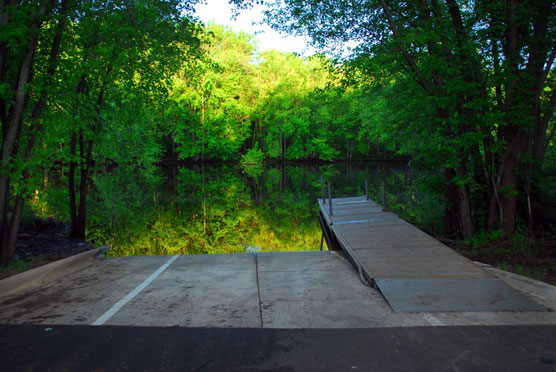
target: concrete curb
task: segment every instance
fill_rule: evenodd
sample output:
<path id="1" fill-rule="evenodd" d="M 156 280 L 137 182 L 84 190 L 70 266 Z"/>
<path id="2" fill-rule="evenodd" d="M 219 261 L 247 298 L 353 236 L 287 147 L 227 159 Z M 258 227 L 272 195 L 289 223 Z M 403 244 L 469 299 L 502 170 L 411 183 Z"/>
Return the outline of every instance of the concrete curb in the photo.
<path id="1" fill-rule="evenodd" d="M 556 286 L 540 281 L 517 274 L 496 268 L 488 264 L 474 261 L 474 263 L 488 272 L 496 276 L 511 286 L 528 295 L 545 306 L 553 310 L 556 310 Z"/>
<path id="2" fill-rule="evenodd" d="M 536 287 L 548 289 L 556 289 L 556 287 L 550 284 L 537 280 L 517 274 L 497 268 L 491 265 L 483 263 L 476 261 L 474 261 L 475 264 L 498 276 L 502 276 L 531 285 Z"/>
<path id="3" fill-rule="evenodd" d="M 0 299 L 16 293 L 25 291 L 36 288 L 53 281 L 61 277 L 91 265 L 110 247 L 104 246 L 102 247 L 93 249 L 38 267 L 7 278 L 0 281 Z"/>

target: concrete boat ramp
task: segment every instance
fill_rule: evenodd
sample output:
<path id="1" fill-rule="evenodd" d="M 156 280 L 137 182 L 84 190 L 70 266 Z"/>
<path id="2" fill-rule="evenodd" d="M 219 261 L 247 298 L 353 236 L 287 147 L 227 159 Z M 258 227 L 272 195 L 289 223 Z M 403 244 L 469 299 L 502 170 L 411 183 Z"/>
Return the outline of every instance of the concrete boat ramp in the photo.
<path id="1" fill-rule="evenodd" d="M 105 258 L 83 258 L 88 265 L 53 280 L 43 285 L 35 283 L 1 299 L 0 324 L 17 324 L 26 323 L 50 325 L 60 324 L 149 326 L 284 328 L 358 328 L 445 325 L 503 325 L 556 324 L 556 300 L 556 288 L 551 286 L 492 268 L 485 269 L 516 289 L 520 295 L 527 296 L 542 305 L 541 310 L 500 311 L 394 312 L 379 290 L 363 285 L 357 272 L 341 252 L 319 252 L 290 252 L 249 254 L 156 256 Z"/>
<path id="2" fill-rule="evenodd" d="M 326 217 L 328 241 L 333 238 L 344 251 L 256 253 L 225 255 L 188 255 L 102 258 L 91 251 L 0 281 L 0 354 L 4 356 L 1 370 L 125 370 L 298 371 L 517 370 L 554 371 L 556 364 L 556 287 L 466 260 L 394 215 L 380 215 L 379 207 L 353 200 L 335 201 L 336 213 Z M 438 304 L 458 304 L 449 311 L 439 311 Z M 380 234 L 389 230 L 390 240 Z M 361 234 L 365 230 L 373 231 L 372 236 Z M 362 231 L 354 226 L 367 226 Z M 406 260 L 411 253 L 414 261 Z"/>
<path id="3" fill-rule="evenodd" d="M 544 311 L 394 312 L 378 289 L 365 286 L 354 268 L 341 252 L 278 253 L 202 256 L 169 256 L 102 258 L 84 257 L 69 268 L 57 267 L 58 275 L 50 276 L 46 282 L 29 280 L 15 292 L 0 299 L 0 340 L 1 370 L 58 371 L 170 371 L 406 371 L 415 370 L 438 371 L 554 371 L 556 358 L 556 287 L 488 267 L 484 269 L 544 306 Z"/>

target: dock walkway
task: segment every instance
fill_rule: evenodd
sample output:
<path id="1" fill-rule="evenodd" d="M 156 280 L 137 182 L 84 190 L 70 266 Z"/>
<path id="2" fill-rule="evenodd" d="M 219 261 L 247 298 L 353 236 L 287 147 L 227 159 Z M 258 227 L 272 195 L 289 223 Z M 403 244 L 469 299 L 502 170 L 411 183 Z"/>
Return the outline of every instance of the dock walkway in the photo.
<path id="1" fill-rule="evenodd" d="M 359 197 L 319 200 L 319 205 L 326 232 L 330 239 L 335 239 L 367 282 L 379 289 L 394 311 L 399 312 L 443 311 L 539 310 L 543 310 L 541 306 L 451 249 L 391 212 L 383 210 L 382 206 L 364 197 Z M 332 215 L 329 209 L 332 201 Z"/>

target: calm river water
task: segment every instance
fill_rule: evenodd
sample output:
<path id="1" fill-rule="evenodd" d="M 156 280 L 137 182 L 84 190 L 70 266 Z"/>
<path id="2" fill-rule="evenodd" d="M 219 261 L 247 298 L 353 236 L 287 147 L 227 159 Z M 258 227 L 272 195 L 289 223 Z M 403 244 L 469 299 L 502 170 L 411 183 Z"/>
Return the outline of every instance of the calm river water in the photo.
<path id="1" fill-rule="evenodd" d="M 384 181 L 388 208 L 407 220 L 431 232 L 440 225 L 443 207 L 441 196 L 433 191 L 438 175 L 410 170 L 409 168 L 362 163 L 352 164 L 342 163 L 322 166 L 301 164 L 297 165 L 246 166 L 232 165 L 181 167 L 165 167 L 154 173 L 145 174 L 129 173 L 122 169 L 115 169 L 109 174 L 95 176 L 95 193 L 89 204 L 88 238 L 99 244 L 112 244 L 108 255 L 198 254 L 236 253 L 250 251 L 295 251 L 319 249 L 321 233 L 318 221 L 317 199 L 321 194 L 320 176 L 331 181 L 333 197 L 364 195 L 364 181 L 368 180 L 370 197 L 378 202 L 381 198 L 380 184 Z"/>

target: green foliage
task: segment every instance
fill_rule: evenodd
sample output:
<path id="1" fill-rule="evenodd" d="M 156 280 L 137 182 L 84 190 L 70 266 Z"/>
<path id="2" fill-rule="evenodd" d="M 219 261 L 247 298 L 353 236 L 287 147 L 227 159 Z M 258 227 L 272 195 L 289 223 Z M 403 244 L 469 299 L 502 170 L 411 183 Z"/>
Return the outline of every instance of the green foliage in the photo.
<path id="1" fill-rule="evenodd" d="M 300 190 L 320 188 L 318 176 L 297 174 L 295 168 L 284 170 L 245 166 L 225 183 L 201 172 L 181 172 L 179 196 L 170 201 L 159 189 L 163 180 L 154 164 L 166 159 L 202 162 L 220 160 L 254 164 L 306 160 L 411 159 L 411 165 L 431 170 L 419 182 L 403 179 L 407 192 L 402 198 L 389 190 L 402 180 L 386 173 L 372 178 L 373 196 L 378 199 L 379 181 L 385 181 L 387 205 L 431 230 L 444 210 L 470 211 L 472 229 L 485 230 L 490 220 L 510 231 L 498 218 L 505 215 L 506 203 L 531 201 L 538 218 L 553 216 L 554 173 L 554 71 L 541 59 L 550 57 L 555 39 L 554 5 L 519 5 L 518 29 L 520 34 L 516 55 L 508 55 L 510 16 L 496 3 L 409 4 L 390 2 L 356 2 L 332 1 L 324 8 L 319 2 L 276 2 L 266 16 L 275 28 L 309 34 L 316 44 L 333 51 L 350 38 L 359 43 L 350 56 L 343 54 L 337 61 L 321 55 L 305 58 L 289 53 L 257 50 L 253 36 L 218 25 L 196 23 L 191 15 L 193 2 L 168 0 L 68 2 L 65 11 L 57 1 L 39 17 L 41 1 L 6 7 L 7 23 L 0 28 L 3 66 L 0 93 L 3 129 L 15 107 L 17 86 L 24 57 L 36 36 L 36 45 L 24 110 L 14 149 L 0 164 L 0 180 L 10 180 L 3 201 L 26 197 L 37 216 L 65 218 L 69 215 L 69 189 L 50 185 L 66 182 L 71 168 L 75 192 L 82 184 L 90 208 L 87 237 L 101 243 L 122 244 L 134 252 L 202 252 L 241 251 L 243 244 L 281 246 L 286 230 L 265 231 L 261 222 L 273 217 L 288 220 L 286 204 L 300 210 L 312 208 L 307 194 L 287 191 L 279 180 L 292 180 Z M 249 235 L 249 226 L 266 232 L 247 243 L 220 235 L 234 230 Z M 348 196 L 361 191 L 362 173 L 340 190 Z M 343 185 L 336 167 L 322 168 L 323 175 Z M 469 242 L 477 247 L 494 237 L 479 232 Z M 61 42 L 57 58 L 51 59 L 52 45 L 61 31 Z M 453 186 L 457 190 L 449 200 L 440 200 L 437 195 Z M 515 244 L 521 247 L 527 244 L 518 228 Z M 254 203 L 243 181 L 253 185 Z M 267 217 L 261 203 L 274 212 Z M 137 211 L 141 218 L 130 218 L 130 211 Z M 146 224 L 155 235 L 144 234 Z M 34 23 L 40 26 L 37 33 L 31 32 Z M 9 222 L 2 216 L 3 232 Z M 547 32 L 536 33 L 544 23 Z M 5 207 L 0 216 L 11 215 Z M 270 205 L 259 195 L 269 196 Z M 407 207 L 416 203 L 427 208 Z M 542 63 L 535 66 L 535 54 Z M 462 214 L 452 219 L 462 222 Z M 233 0 L 244 5 L 251 1 Z"/>
<path id="2" fill-rule="evenodd" d="M 236 167 L 227 166 L 190 168 L 164 168 L 154 172 L 136 172 L 133 168 L 120 167 L 94 175 L 94 189 L 88 202 L 90 207 L 86 237 L 99 245 L 110 244 L 109 255 L 133 255 L 221 253 L 242 253 L 249 247 L 260 247 L 261 251 L 285 251 L 318 250 L 321 236 L 316 199 L 321 196 L 320 176 L 331 180 L 333 195 L 339 196 L 363 194 L 364 179 L 369 179 L 372 198 L 379 194 L 381 180 L 385 180 L 390 209 L 413 222 L 427 225 L 433 217 L 436 225 L 443 215 L 435 213 L 434 205 L 439 205 L 439 195 L 421 193 L 418 174 L 404 169 L 381 169 L 377 167 L 362 166 L 328 165 L 320 167 L 300 165 L 296 166 L 259 166 L 255 175 Z M 52 184 L 46 193 L 40 193 L 31 205 L 46 216 L 55 214 L 61 219 L 67 219 L 67 187 Z"/>
<path id="3" fill-rule="evenodd" d="M 464 244 L 471 246 L 474 250 L 479 249 L 487 247 L 490 244 L 499 241 L 503 238 L 502 231 L 498 230 L 488 231 L 483 230 L 474 234 L 473 237 L 464 240 Z"/>
<path id="4" fill-rule="evenodd" d="M 504 261 L 496 265 L 497 268 L 506 271 L 514 273 L 523 276 L 535 279 L 536 280 L 547 280 L 542 270 L 542 268 L 538 268 L 538 269 L 523 265 L 513 265 L 509 263 Z"/>
<path id="5" fill-rule="evenodd" d="M 263 247 L 264 250 L 291 250 L 304 249 L 298 247 L 298 242 L 307 249 L 315 249 L 318 241 L 318 225 L 315 220 L 306 220 L 301 227 L 301 231 L 311 231 L 311 247 L 307 247 L 306 233 L 295 232 L 299 229 L 289 222 L 284 221 L 294 236 L 290 241 L 287 234 L 281 234 L 275 229 L 279 228 L 267 210 L 274 210 L 272 206 L 253 203 L 246 187 L 235 172 L 220 168 L 215 169 L 207 168 L 200 173 L 181 169 L 178 175 L 179 186 L 169 199 L 156 203 L 154 209 L 138 212 L 141 217 L 134 223 L 119 224 L 112 241 L 112 254 L 206 253 L 242 253 L 247 245 Z M 286 219 L 296 218 L 294 209 Z"/>
<path id="6" fill-rule="evenodd" d="M 264 155 L 262 151 L 258 148 L 253 148 L 248 150 L 246 154 L 242 156 L 241 164 L 245 164 L 249 165 L 256 164 L 260 164 L 262 163 L 264 159 Z"/>
<path id="7" fill-rule="evenodd" d="M 250 35 L 234 32 L 223 26 L 207 25 L 207 31 L 203 43 L 205 58 L 192 63 L 186 63 L 174 78 L 170 94 L 172 102 L 166 113 L 168 133 L 172 145 L 167 147 L 167 153 L 176 149 L 180 160 L 243 160 L 245 148 L 260 149 L 266 158 L 272 160 L 301 160 L 316 159 L 331 161 L 338 158 L 360 158 L 375 157 L 376 147 L 384 141 L 377 133 L 376 122 L 364 121 L 360 112 L 368 103 L 367 97 L 359 92 L 344 90 L 335 80 L 331 72 L 331 62 L 321 55 L 304 59 L 289 53 L 281 53 L 276 50 L 257 52 Z"/>
<path id="8" fill-rule="evenodd" d="M 258 178 L 263 174 L 264 170 L 262 165 L 258 164 L 242 164 L 241 168 L 242 168 L 243 172 L 249 177 L 254 178 Z"/>
<path id="9" fill-rule="evenodd" d="M 528 256 L 532 254 L 533 244 L 533 240 L 529 234 L 527 227 L 521 224 L 519 224 L 514 235 L 511 238 L 511 242 L 512 246 L 515 251 Z"/>
<path id="10" fill-rule="evenodd" d="M 180 159 L 196 158 L 201 160 L 210 159 L 230 160 L 239 158 L 239 149 L 248 137 L 248 118 L 252 110 L 250 106 L 253 93 L 251 87 L 251 71 L 254 67 L 250 62 L 254 48 L 252 36 L 244 33 L 236 33 L 222 26 L 209 25 L 204 36 L 203 48 L 206 58 L 182 65 L 181 71 L 174 77 L 170 93 L 172 104 L 167 112 L 167 117 L 175 124 L 168 129 L 176 144 Z"/>
<path id="11" fill-rule="evenodd" d="M 22 259 L 16 259 L 12 261 L 6 265 L 0 265 L 0 277 L 4 278 L 5 277 L 17 274 L 24 271 L 31 269 L 35 267 L 43 265 L 48 262 L 44 256 L 40 255 L 39 256 Z"/>
<path id="12" fill-rule="evenodd" d="M 156 187 L 156 198 L 147 203 L 139 195 L 150 195 L 152 190 L 130 193 L 129 197 L 138 196 L 136 203 L 123 203 L 128 214 L 116 215 L 111 224 L 105 224 L 106 229 L 100 232 L 112 247 L 108 254 L 117 255 L 196 253 L 243 253 L 248 246 L 260 247 L 262 251 L 281 251 L 318 250 L 321 234 L 317 219 L 318 209 L 316 198 L 320 193 L 320 174 L 331 178 L 335 195 L 362 193 L 363 180 L 376 172 L 373 168 L 353 168 L 346 180 L 346 170 L 341 166 L 332 165 L 317 169 L 311 167 L 297 166 L 258 168 L 260 172 L 253 177 L 243 175 L 239 168 L 223 166 L 215 167 L 203 167 L 197 170 L 185 168 L 167 171 L 167 181 Z M 394 211 L 419 222 L 421 218 L 431 218 L 431 201 L 424 201 L 420 197 L 431 198 L 416 192 L 412 180 L 416 177 L 405 170 L 384 170 L 383 178 L 388 181 L 388 194 Z M 377 189 L 379 180 L 371 182 L 371 188 Z M 111 177 L 130 177 L 118 172 Z M 123 185 L 133 180 L 115 182 Z"/>
<path id="13" fill-rule="evenodd" d="M 314 44 L 342 60 L 340 77 L 344 87 L 349 85 L 367 97 L 367 105 L 360 107 L 355 118 L 337 109 L 342 116 L 341 136 L 346 142 L 347 159 L 353 147 L 352 139 L 356 137 L 355 149 L 362 145 L 361 133 L 398 154 L 411 156 L 413 164 L 446 171 L 445 186 L 447 190 L 447 220 L 458 221 L 463 234 L 471 236 L 473 228 L 484 229 L 494 224 L 503 228 L 505 235 L 511 236 L 520 217 L 516 211 L 530 210 L 531 185 L 539 181 L 531 175 L 542 166 L 546 154 L 553 145 L 555 129 L 553 113 L 556 106 L 554 87 L 554 46 L 556 42 L 556 7 L 554 2 L 521 2 L 510 5 L 493 2 L 398 2 L 376 1 L 351 2 L 333 0 L 324 5 L 316 1 L 291 1 L 270 3 L 266 16 L 267 23 L 277 30 L 310 36 Z M 357 44 L 350 55 L 340 46 L 348 40 Z M 240 7 L 252 4 L 251 0 L 234 0 Z M 542 209 L 542 203 L 538 202 L 532 207 Z M 342 107 L 358 101 L 352 99 Z"/>
<path id="14" fill-rule="evenodd" d="M 0 268 L 0 272 L 1 272 L 5 270 L 10 271 L 18 271 L 18 272 L 27 270 L 29 268 L 29 264 L 25 260 L 17 259 L 18 260 L 14 260 L 7 265 L 1 265 Z"/>

